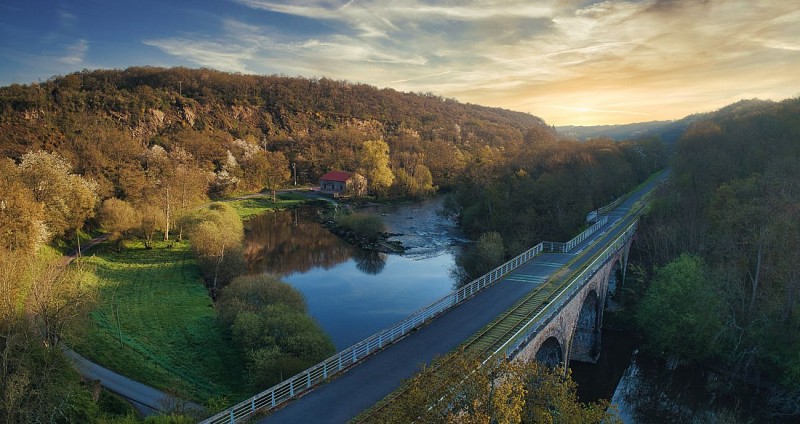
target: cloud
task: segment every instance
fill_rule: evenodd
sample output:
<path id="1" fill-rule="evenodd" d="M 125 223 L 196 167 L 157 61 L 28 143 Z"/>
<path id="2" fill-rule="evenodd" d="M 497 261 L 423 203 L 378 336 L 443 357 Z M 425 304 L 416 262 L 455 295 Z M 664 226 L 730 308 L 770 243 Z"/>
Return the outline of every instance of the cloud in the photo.
<path id="1" fill-rule="evenodd" d="M 89 49 L 89 42 L 84 39 L 80 39 L 68 46 L 67 45 L 65 54 L 58 58 L 58 62 L 68 65 L 77 65 L 82 63 Z"/>
<path id="2" fill-rule="evenodd" d="M 77 23 L 78 19 L 77 15 L 63 10 L 59 10 L 58 13 L 58 19 L 59 25 L 63 28 L 68 28 L 72 27 Z"/>
<path id="3" fill-rule="evenodd" d="M 236 72 L 247 73 L 253 72 L 246 66 L 246 61 L 252 58 L 254 50 L 239 46 L 235 46 L 209 41 L 199 41 L 187 38 L 176 38 L 172 39 L 150 40 L 143 41 L 145 45 L 159 48 L 166 53 L 201 66 L 212 67 Z"/>
<path id="4" fill-rule="evenodd" d="M 221 18 L 218 33 L 190 34 L 144 41 L 148 45 L 191 63 L 237 72 L 284 73 L 345 79 L 410 91 L 432 92 L 470 102 L 517 109 L 540 115 L 550 122 L 625 122 L 635 119 L 669 119 L 727 104 L 742 95 L 789 97 L 800 91 L 800 82 L 791 76 L 799 69 L 800 12 L 788 2 L 775 0 L 754 3 L 741 0 L 649 0 L 641 1 L 609 0 L 597 2 L 568 1 L 488 0 L 403 1 L 383 0 L 303 0 L 299 1 L 229 0 L 252 10 L 247 22 Z M 293 16 L 315 29 L 310 32 L 285 27 L 275 14 Z"/>

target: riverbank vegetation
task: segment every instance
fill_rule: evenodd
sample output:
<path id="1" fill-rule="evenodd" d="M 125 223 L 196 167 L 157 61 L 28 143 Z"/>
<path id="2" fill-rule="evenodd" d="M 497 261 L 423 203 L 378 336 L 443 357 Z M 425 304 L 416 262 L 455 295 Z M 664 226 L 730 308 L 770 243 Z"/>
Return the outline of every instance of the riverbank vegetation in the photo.
<path id="1" fill-rule="evenodd" d="M 276 277 L 262 274 L 236 277 L 223 289 L 218 307 L 221 321 L 230 333 L 234 344 L 240 351 L 245 361 L 247 379 L 252 388 L 262 389 L 281 381 L 321 361 L 334 353 L 335 349 L 330 339 L 309 315 L 302 294 L 288 284 L 281 281 Z"/>
<path id="2" fill-rule="evenodd" d="M 359 213 L 351 213 L 347 214 L 342 214 L 335 218 L 335 222 L 342 230 L 352 233 L 354 237 L 370 242 L 375 242 L 380 239 L 381 233 L 385 232 L 386 228 L 381 218 L 375 215 Z"/>
<path id="3" fill-rule="evenodd" d="M 638 303 L 637 321 L 650 350 L 696 362 L 713 363 L 741 381 L 750 382 L 768 394 L 770 413 L 775 417 L 800 415 L 800 264 L 800 184 L 796 174 L 800 164 L 800 99 L 779 102 L 741 102 L 720 110 L 709 119 L 693 125 L 677 144 L 670 183 L 653 203 L 650 213 L 643 218 L 636 247 L 644 273 L 645 291 Z"/>

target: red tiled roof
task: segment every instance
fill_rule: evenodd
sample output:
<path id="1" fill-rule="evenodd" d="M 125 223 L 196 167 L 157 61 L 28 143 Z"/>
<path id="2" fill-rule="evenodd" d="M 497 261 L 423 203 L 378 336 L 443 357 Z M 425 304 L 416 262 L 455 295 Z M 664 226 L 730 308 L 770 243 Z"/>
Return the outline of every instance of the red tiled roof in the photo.
<path id="1" fill-rule="evenodd" d="M 343 171 L 330 171 L 321 177 L 321 180 L 332 181 L 345 182 L 351 178 L 352 173 Z"/>

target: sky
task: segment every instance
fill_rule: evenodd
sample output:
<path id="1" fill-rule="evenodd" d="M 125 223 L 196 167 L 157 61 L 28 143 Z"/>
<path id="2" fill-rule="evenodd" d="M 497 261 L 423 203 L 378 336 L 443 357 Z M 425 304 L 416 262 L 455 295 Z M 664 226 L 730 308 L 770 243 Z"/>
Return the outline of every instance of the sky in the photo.
<path id="1" fill-rule="evenodd" d="M 800 96 L 800 8 L 796 0 L 689 0 L 603 1 L 467 0 L 455 1 L 405 0 L 106 0 L 42 1 L 0 0 L 0 85 L 27 84 L 85 69 L 123 69 L 130 66 L 205 67 L 231 72 L 331 78 L 405 91 L 430 93 L 467 102 L 531 113 L 554 125 L 594 125 L 677 119 L 693 113 L 711 111 L 742 99 L 759 98 L 777 100 Z"/>

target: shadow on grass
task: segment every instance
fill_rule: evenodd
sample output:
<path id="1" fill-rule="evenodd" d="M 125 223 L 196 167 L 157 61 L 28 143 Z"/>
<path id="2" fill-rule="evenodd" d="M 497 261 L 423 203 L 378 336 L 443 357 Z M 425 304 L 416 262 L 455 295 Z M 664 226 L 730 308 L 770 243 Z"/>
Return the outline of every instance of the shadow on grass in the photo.
<path id="1" fill-rule="evenodd" d="M 116 252 L 107 244 L 101 245 L 94 255 L 83 259 L 94 269 L 98 301 L 79 339 L 69 343 L 79 352 L 97 362 L 145 384 L 164 390 L 177 390 L 186 393 L 189 398 L 202 402 L 213 396 L 228 395 L 234 399 L 246 397 L 249 393 L 241 392 L 244 387 L 242 361 L 219 325 L 211 298 L 203 284 L 199 269 L 189 251 L 188 243 L 173 243 L 172 249 L 157 242 L 154 249 L 144 249 L 142 243 L 131 243 L 121 252 Z"/>

